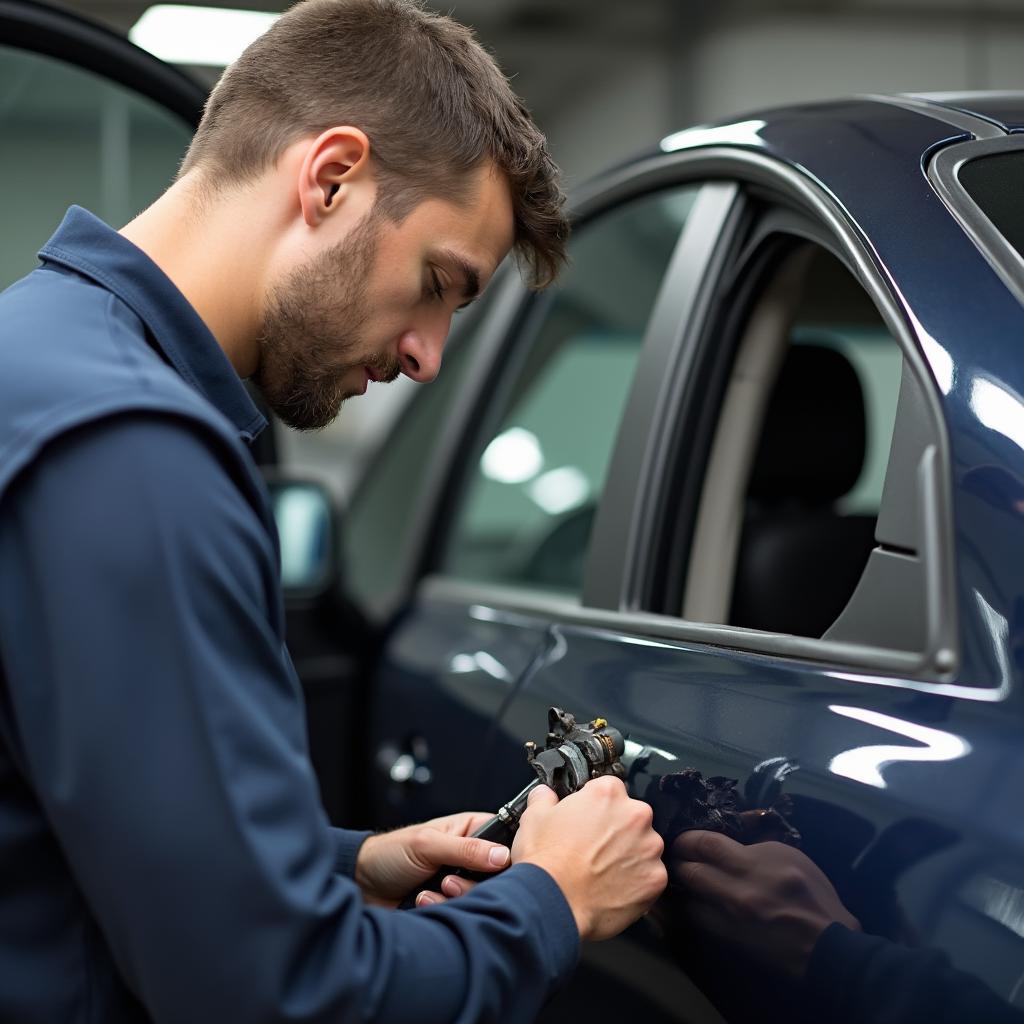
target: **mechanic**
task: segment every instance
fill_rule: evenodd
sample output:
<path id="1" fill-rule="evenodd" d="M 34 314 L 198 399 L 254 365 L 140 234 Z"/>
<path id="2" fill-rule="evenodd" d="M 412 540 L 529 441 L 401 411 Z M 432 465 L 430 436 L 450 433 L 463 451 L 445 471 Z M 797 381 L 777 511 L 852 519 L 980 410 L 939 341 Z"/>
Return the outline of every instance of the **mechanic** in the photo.
<path id="1" fill-rule="evenodd" d="M 13 1022 L 528 1021 L 571 969 L 583 940 L 609 938 L 644 913 L 667 882 L 649 806 L 629 798 L 619 779 L 599 779 L 560 803 L 546 787 L 533 794 L 512 851 L 467 836 L 482 816 L 465 814 L 373 837 L 328 826 L 308 757 L 300 687 L 285 649 L 276 535 L 264 487 L 246 445 L 266 426 L 241 381 L 248 376 L 282 420 L 302 430 L 322 427 L 370 380 L 435 377 L 453 312 L 481 291 L 512 247 L 539 288 L 555 276 L 567 232 L 557 174 L 542 138 L 496 66 L 467 29 L 408 0 L 303 0 L 245 52 L 215 87 L 178 177 L 162 198 L 119 232 L 74 207 L 41 252 L 42 266 L 0 296 L 0 887 L 0 1020 Z M 471 891 L 452 877 L 442 887 L 454 900 L 423 896 L 413 912 L 391 908 L 445 864 L 495 871 L 509 868 Z"/>
<path id="2" fill-rule="evenodd" d="M 688 894 L 685 915 L 700 932 L 734 945 L 765 966 L 798 982 L 799 1005 L 808 1021 L 836 1024 L 960 1024 L 969 1020 L 994 1024 L 1024 1024 L 1024 1012 L 1013 1008 L 978 979 L 951 966 L 947 957 L 939 951 L 905 947 L 881 937 L 862 933 L 858 920 L 846 909 L 828 878 L 803 852 L 777 841 L 745 846 L 722 834 L 696 830 L 682 833 L 670 844 L 669 859 L 672 880 Z"/>

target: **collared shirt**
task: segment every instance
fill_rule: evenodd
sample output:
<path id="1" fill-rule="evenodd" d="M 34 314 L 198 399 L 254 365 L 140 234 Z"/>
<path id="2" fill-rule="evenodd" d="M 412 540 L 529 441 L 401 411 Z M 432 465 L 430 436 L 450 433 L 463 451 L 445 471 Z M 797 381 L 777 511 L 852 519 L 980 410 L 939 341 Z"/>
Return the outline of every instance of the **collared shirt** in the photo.
<path id="1" fill-rule="evenodd" d="M 73 208 L 41 254 L 44 265 L 0 296 L 0 1021 L 166 1021 L 528 1021 L 575 962 L 579 942 L 570 909 L 548 873 L 519 864 L 452 904 L 404 913 L 367 907 L 350 876 L 364 835 L 329 828 L 308 757 L 300 689 L 284 645 L 276 542 L 264 495 L 254 492 L 242 447 L 265 423 L 211 333 L 177 288 L 144 253 L 85 211 Z"/>

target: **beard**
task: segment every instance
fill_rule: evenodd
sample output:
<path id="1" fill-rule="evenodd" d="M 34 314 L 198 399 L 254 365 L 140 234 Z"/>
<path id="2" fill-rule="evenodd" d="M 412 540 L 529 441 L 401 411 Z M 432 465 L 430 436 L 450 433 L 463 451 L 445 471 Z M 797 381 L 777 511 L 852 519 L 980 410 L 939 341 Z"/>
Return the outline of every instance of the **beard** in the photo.
<path id="1" fill-rule="evenodd" d="M 346 380 L 353 369 L 368 367 L 377 381 L 394 381 L 402 370 L 396 356 L 384 353 L 366 354 L 362 338 L 371 315 L 367 289 L 375 261 L 381 218 L 373 210 L 358 223 L 341 243 L 307 261 L 271 292 L 261 320 L 259 335 L 259 363 L 252 380 L 273 412 L 288 426 L 304 432 L 326 428 L 337 416 L 345 399 L 357 393 Z"/>

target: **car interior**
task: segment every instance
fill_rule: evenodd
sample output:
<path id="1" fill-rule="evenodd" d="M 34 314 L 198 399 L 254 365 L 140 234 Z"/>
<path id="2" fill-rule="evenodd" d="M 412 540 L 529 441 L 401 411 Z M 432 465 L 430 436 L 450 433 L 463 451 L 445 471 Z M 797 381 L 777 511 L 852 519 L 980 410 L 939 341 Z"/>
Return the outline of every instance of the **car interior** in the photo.
<path id="1" fill-rule="evenodd" d="M 684 619 L 820 638 L 839 616 L 856 587 L 871 552 L 899 392 L 902 363 L 900 350 L 865 291 L 835 256 L 816 244 L 804 242 L 792 247 L 755 300 L 740 335 L 711 446 L 698 511 L 681 614 Z"/>

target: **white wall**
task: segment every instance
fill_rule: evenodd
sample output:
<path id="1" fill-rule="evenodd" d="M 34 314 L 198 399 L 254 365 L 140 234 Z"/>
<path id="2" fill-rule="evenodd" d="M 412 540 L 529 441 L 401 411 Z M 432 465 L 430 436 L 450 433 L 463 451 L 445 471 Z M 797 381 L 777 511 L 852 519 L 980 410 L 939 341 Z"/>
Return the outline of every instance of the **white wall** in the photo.
<path id="1" fill-rule="evenodd" d="M 696 86 L 694 105 L 700 119 L 718 119 L 767 105 L 869 92 L 933 91 L 1024 87 L 1024 29 L 970 22 L 965 18 L 894 17 L 862 15 L 821 18 L 775 16 L 713 27 L 697 49 L 693 79 Z"/>
<path id="2" fill-rule="evenodd" d="M 634 54 L 625 60 L 608 57 L 595 80 L 584 83 L 572 96 L 561 97 L 559 110 L 544 123 L 555 159 L 559 164 L 570 189 L 602 169 L 656 143 L 672 120 L 671 71 L 668 55 L 656 54 Z"/>

